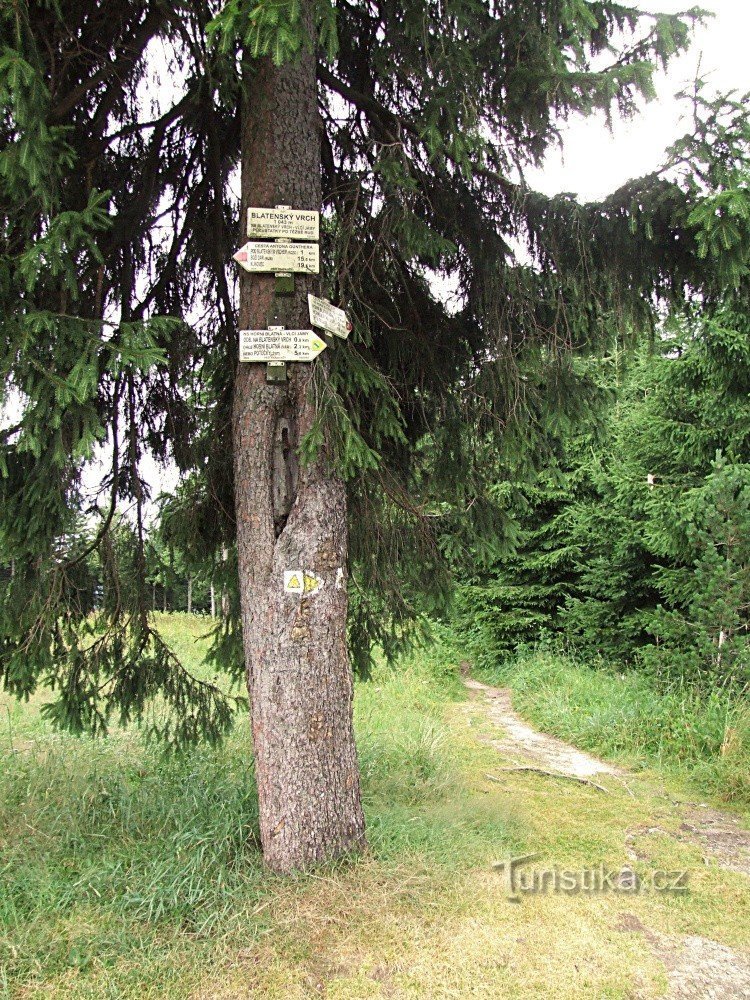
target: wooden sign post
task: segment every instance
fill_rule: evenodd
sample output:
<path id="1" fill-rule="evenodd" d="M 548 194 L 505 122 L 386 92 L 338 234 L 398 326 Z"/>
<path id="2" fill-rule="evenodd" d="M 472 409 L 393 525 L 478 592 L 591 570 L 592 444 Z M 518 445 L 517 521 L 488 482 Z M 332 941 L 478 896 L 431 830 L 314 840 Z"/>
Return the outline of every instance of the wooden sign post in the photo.
<path id="1" fill-rule="evenodd" d="M 279 326 L 261 330 L 240 330 L 240 348 L 239 361 L 244 362 L 277 362 L 281 361 L 310 362 L 327 347 L 326 343 L 311 330 L 289 330 Z"/>

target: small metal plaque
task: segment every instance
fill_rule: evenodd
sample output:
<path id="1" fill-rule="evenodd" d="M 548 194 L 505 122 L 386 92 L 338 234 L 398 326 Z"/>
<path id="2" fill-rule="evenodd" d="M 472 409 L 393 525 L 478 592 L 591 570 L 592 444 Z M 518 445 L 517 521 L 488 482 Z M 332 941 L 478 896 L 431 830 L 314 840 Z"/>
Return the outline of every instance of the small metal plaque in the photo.
<path id="1" fill-rule="evenodd" d="M 286 382 L 288 377 L 287 366 L 286 362 L 280 362 L 268 362 L 266 366 L 266 382 L 276 384 Z"/>

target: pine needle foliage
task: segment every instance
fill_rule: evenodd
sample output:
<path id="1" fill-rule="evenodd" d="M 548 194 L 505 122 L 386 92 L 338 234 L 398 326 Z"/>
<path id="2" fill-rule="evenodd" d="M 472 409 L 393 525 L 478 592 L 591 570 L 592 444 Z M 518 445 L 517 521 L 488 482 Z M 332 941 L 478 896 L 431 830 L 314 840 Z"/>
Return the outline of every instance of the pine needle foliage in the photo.
<path id="1" fill-rule="evenodd" d="M 506 492 L 493 474 L 499 463 L 539 465 L 549 450 L 550 429 L 573 416 L 579 382 L 569 354 L 595 351 L 619 331 L 648 327 L 661 312 L 697 298 L 709 307 L 729 284 L 746 287 L 750 232 L 740 171 L 750 134 L 740 106 L 693 94 L 694 126 L 662 172 L 630 183 L 600 204 L 582 204 L 573 196 L 543 197 L 527 185 L 524 172 L 558 142 L 561 123 L 574 115 L 630 116 L 653 91 L 653 72 L 686 47 L 700 11 L 655 16 L 609 0 L 316 1 L 317 38 L 304 38 L 299 0 L 201 0 L 194 2 L 19 0 L 0 9 L 0 337 L 6 412 L 0 455 L 0 529 L 5 577 L 0 595 L 0 677 L 18 694 L 53 679 L 62 693 L 56 721 L 67 726 L 101 728 L 111 713 L 139 713 L 158 689 L 175 708 L 170 736 L 183 740 L 224 730 L 232 708 L 220 694 L 191 684 L 151 631 L 147 614 L 144 455 L 175 462 L 186 478 L 173 529 L 178 536 L 199 533 L 195 555 L 231 570 L 234 529 L 230 409 L 237 354 L 234 273 L 230 265 L 240 227 L 230 181 L 238 164 L 242 99 L 251 100 L 257 59 L 291 60 L 306 46 L 317 51 L 324 201 L 324 290 L 352 313 L 354 332 L 335 352 L 332 378 L 319 388 L 320 418 L 302 448 L 306 456 L 323 446 L 348 480 L 352 530 L 351 560 L 359 596 L 353 602 L 352 635 L 364 659 L 371 642 L 396 643 L 418 611 L 448 593 L 447 557 L 489 558 L 511 529 Z M 89 642 L 67 581 L 80 543 L 80 517 L 98 527 L 88 546 L 124 579 L 102 636 Z M 133 535 L 116 544 L 114 533 L 125 511 Z M 237 644 L 225 632 L 217 655 L 235 657 Z M 189 702 L 203 705 L 181 726 Z M 119 543 L 130 554 L 107 563 Z M 447 305 L 440 285 L 457 290 Z"/>
<path id="2" fill-rule="evenodd" d="M 750 598 L 750 352 L 747 313 L 730 303 L 707 320 L 699 315 L 663 333 L 659 345 L 614 368 L 606 361 L 596 365 L 612 390 L 598 401 L 598 421 L 592 418 L 560 436 L 558 454 L 532 484 L 515 483 L 518 497 L 512 509 L 519 527 L 515 548 L 484 574 L 464 578 L 455 609 L 460 626 L 483 665 L 494 664 L 525 644 L 562 641 L 590 656 L 632 664 L 666 684 L 681 683 L 708 690 L 721 686 L 741 688 L 750 681 Z"/>

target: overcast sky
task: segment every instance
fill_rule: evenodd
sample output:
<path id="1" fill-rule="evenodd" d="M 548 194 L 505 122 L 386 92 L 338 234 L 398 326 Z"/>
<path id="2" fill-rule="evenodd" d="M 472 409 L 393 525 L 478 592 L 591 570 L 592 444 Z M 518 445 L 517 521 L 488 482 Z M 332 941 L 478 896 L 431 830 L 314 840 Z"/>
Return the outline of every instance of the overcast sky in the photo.
<path id="1" fill-rule="evenodd" d="M 715 14 L 705 25 L 696 27 L 691 47 L 686 54 L 673 60 L 667 74 L 661 73 L 656 77 L 657 98 L 646 105 L 633 121 L 614 123 L 613 133 L 609 132 L 602 118 L 571 121 L 564 129 L 564 149 L 549 155 L 543 169 L 527 175 L 527 180 L 545 193 L 573 192 L 585 199 L 599 199 L 614 190 L 630 178 L 640 176 L 659 166 L 667 146 L 688 129 L 680 126 L 680 117 L 688 108 L 674 100 L 674 94 L 686 88 L 695 77 L 699 62 L 701 74 L 715 91 L 735 90 L 742 93 L 750 90 L 750 0 L 704 0 L 696 5 Z M 642 0 L 634 5 L 643 10 L 675 13 L 693 6 L 692 0 L 680 3 L 675 0 Z"/>

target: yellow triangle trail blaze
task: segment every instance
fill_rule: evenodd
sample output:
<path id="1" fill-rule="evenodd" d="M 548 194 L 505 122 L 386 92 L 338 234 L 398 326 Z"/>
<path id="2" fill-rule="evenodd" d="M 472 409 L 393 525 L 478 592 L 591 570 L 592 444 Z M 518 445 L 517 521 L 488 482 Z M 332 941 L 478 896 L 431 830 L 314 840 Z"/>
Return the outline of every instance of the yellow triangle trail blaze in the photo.
<path id="1" fill-rule="evenodd" d="M 296 570 L 288 570 L 284 572 L 284 581 L 283 585 L 285 593 L 298 594 L 303 594 L 303 571 L 298 569 Z"/>

